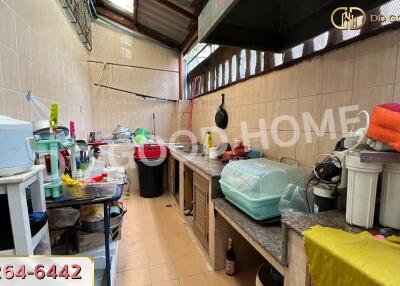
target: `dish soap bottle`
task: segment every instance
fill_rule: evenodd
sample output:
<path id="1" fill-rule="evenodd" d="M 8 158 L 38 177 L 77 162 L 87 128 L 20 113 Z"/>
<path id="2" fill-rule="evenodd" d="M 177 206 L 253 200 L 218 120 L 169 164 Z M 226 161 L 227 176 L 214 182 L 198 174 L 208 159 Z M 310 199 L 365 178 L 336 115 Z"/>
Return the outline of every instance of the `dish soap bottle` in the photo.
<path id="1" fill-rule="evenodd" d="M 232 238 L 229 238 L 228 243 L 228 249 L 226 253 L 226 262 L 225 271 L 227 275 L 232 276 L 236 273 L 236 259 L 232 244 Z"/>
<path id="2" fill-rule="evenodd" d="M 204 155 L 208 157 L 209 155 L 209 151 L 212 146 L 212 135 L 210 131 L 207 131 L 204 138 L 203 142 L 204 146 L 203 147 Z"/>

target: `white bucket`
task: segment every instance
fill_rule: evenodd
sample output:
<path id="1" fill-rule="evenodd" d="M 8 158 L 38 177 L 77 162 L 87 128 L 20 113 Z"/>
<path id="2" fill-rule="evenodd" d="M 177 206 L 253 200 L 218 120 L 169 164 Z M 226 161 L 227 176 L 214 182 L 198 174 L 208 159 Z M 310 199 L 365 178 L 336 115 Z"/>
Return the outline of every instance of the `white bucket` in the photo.
<path id="1" fill-rule="evenodd" d="M 382 190 L 381 195 L 380 218 L 379 216 L 380 224 L 384 226 L 397 229 L 400 229 L 400 193 L 399 189 L 400 181 L 400 164 L 385 164 L 383 170 Z"/>
<path id="2" fill-rule="evenodd" d="M 346 154 L 346 167 L 348 170 L 347 197 L 346 216 L 346 222 L 350 224 L 366 228 L 371 228 L 373 225 L 376 196 L 378 178 L 379 174 L 382 170 L 382 164 L 378 163 L 364 163 L 360 162 L 360 157 L 356 155 Z"/>

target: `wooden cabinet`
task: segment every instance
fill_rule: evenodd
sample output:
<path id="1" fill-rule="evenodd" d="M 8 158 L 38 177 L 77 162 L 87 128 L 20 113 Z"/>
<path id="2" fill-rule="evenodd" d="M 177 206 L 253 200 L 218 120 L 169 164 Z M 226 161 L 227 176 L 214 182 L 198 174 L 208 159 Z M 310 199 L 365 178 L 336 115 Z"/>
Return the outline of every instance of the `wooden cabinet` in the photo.
<path id="1" fill-rule="evenodd" d="M 170 194 L 174 195 L 175 191 L 175 161 L 174 157 L 170 155 L 168 158 L 168 190 L 170 193 Z"/>
<path id="2" fill-rule="evenodd" d="M 198 174 L 194 172 L 193 177 L 193 202 L 194 206 L 193 213 L 193 225 L 194 231 L 201 242 L 206 249 L 208 249 L 209 222 L 209 181 L 203 177 Z"/>
<path id="3" fill-rule="evenodd" d="M 297 233 L 292 230 L 289 231 L 288 246 L 288 268 L 287 275 L 285 275 L 285 286 L 311 286 L 310 277 L 307 268 L 307 259 L 304 247 L 303 237 Z"/>

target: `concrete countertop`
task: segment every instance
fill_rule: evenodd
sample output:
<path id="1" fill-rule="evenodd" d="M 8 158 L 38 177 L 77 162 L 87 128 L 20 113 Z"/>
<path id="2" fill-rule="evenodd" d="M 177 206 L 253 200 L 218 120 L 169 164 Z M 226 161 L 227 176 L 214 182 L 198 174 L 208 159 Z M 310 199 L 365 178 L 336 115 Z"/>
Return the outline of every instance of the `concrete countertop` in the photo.
<path id="1" fill-rule="evenodd" d="M 201 170 L 207 174 L 211 177 L 220 177 L 223 169 L 227 165 L 219 160 L 215 160 L 207 158 L 199 154 L 192 155 L 183 151 L 183 150 L 175 148 L 170 146 L 169 149 L 172 155 L 176 159 L 180 161 L 184 161 L 196 167 Z"/>
<path id="2" fill-rule="evenodd" d="M 218 198 L 213 200 L 217 212 L 222 212 L 229 217 L 245 232 L 249 235 L 254 242 L 258 244 L 264 249 L 272 256 L 281 264 L 286 267 L 287 263 L 287 241 L 283 234 L 281 226 L 262 226 L 253 220 L 237 208 L 230 203 L 224 198 Z"/>
<path id="3" fill-rule="evenodd" d="M 301 235 L 304 231 L 309 229 L 312 227 L 317 225 L 339 229 L 349 232 L 354 233 L 359 233 L 366 230 L 365 229 L 347 224 L 346 221 L 346 216 L 345 212 L 335 210 L 333 211 L 329 211 L 316 214 L 293 214 L 286 216 L 282 218 L 282 225 L 288 229 L 292 229 L 296 232 Z"/>

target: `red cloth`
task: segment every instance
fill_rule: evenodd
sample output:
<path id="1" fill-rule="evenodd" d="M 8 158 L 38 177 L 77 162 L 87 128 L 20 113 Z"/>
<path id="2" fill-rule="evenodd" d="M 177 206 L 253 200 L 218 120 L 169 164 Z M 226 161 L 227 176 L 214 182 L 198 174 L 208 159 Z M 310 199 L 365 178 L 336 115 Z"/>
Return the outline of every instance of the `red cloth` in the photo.
<path id="1" fill-rule="evenodd" d="M 395 149 L 396 151 L 400 152 L 400 104 L 396 103 L 388 103 L 379 105 L 374 108 L 371 116 L 370 125 L 368 131 L 367 136 L 375 140 L 378 140 L 389 145 Z"/>

